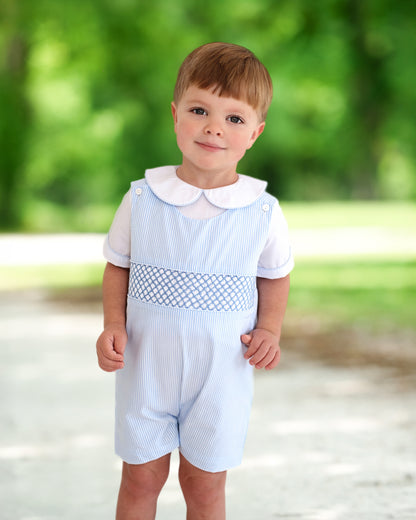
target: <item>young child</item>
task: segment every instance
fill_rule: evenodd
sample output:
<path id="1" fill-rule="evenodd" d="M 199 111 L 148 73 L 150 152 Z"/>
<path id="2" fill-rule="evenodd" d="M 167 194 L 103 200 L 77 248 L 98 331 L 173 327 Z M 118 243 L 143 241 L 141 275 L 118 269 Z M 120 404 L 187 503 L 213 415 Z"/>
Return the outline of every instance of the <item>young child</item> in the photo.
<path id="1" fill-rule="evenodd" d="M 278 364 L 280 356 L 279 339 L 289 291 L 289 273 L 293 266 L 286 224 L 277 200 L 265 192 L 266 182 L 236 173 L 237 164 L 263 131 L 272 95 L 271 79 L 266 69 L 249 50 L 233 44 L 211 43 L 194 50 L 183 62 L 176 82 L 172 111 L 178 146 L 182 153 L 182 164 L 147 170 L 144 179 L 133 182 L 116 214 L 104 247 L 107 263 L 103 282 L 104 330 L 97 342 L 98 365 L 105 371 L 116 371 L 116 453 L 124 460 L 117 510 L 117 520 L 155 519 L 157 498 L 168 476 L 171 451 L 180 448 L 179 479 L 187 507 L 187 520 L 225 520 L 225 471 L 241 462 L 252 398 L 252 367 L 272 369 Z"/>

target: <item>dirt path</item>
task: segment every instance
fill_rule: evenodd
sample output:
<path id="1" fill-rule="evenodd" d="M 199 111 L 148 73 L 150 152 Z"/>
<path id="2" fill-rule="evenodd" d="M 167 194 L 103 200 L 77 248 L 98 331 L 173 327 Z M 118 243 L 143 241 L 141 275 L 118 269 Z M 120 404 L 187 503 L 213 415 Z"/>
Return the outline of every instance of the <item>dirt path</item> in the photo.
<path id="1" fill-rule="evenodd" d="M 291 350 L 289 337 L 280 368 L 273 373 L 256 373 L 256 393 L 243 465 L 229 473 L 227 493 L 229 520 L 389 520 L 416 520 L 416 385 L 414 372 L 364 363 L 329 363 L 324 349 L 310 356 L 295 345 Z M 0 499 L 2 520 L 112 520 L 119 479 L 120 462 L 113 454 L 113 376 L 100 372 L 96 365 L 94 346 L 101 324 L 99 305 L 93 302 L 51 302 L 29 294 L 0 300 L 0 328 L 2 332 L 0 380 Z M 171 475 L 161 497 L 158 520 L 184 520 L 184 508 L 176 477 L 177 459 L 174 455 Z"/>

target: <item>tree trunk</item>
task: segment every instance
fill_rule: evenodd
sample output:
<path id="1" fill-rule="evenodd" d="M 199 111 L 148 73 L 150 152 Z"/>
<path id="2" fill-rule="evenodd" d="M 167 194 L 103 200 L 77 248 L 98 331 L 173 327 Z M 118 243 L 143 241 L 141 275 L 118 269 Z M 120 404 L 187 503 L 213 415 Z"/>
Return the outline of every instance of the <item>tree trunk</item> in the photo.
<path id="1" fill-rule="evenodd" d="M 350 101 L 354 119 L 357 123 L 355 130 L 356 135 L 355 142 L 356 149 L 351 152 L 355 162 L 350 165 L 353 194 L 357 197 L 370 199 L 377 197 L 377 172 L 380 159 L 379 150 L 379 142 L 389 97 L 389 92 L 384 69 L 385 56 L 377 53 L 369 46 L 367 22 L 370 17 L 366 14 L 366 8 L 371 9 L 371 6 L 360 0 L 347 0 L 344 4 L 344 15 L 349 22 L 350 32 L 350 46 L 352 69 L 350 88 Z"/>
<path id="2" fill-rule="evenodd" d="M 28 46 L 22 29 L 18 3 L 12 1 L 3 5 L 6 14 L 4 26 L 6 35 L 6 43 L 0 54 L 0 104 L 1 108 L 0 129 L 0 228 L 9 229 L 17 226 L 19 221 L 18 199 L 16 189 L 21 178 L 24 162 L 29 126 L 29 111 L 25 93 L 25 87 L 27 67 Z"/>

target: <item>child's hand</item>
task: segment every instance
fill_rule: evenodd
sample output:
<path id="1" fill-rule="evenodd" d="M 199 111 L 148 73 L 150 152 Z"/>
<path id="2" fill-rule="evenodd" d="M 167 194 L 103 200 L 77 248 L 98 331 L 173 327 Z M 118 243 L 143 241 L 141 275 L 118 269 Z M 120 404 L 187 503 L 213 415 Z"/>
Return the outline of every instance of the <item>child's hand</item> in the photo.
<path id="1" fill-rule="evenodd" d="M 266 368 L 266 370 L 270 370 L 276 367 L 280 360 L 280 348 L 278 338 L 268 330 L 264 329 L 255 329 L 248 334 L 241 335 L 241 340 L 248 348 L 247 352 L 244 354 L 245 359 L 250 359 L 250 364 L 255 366 L 256 369 Z"/>
<path id="2" fill-rule="evenodd" d="M 116 370 L 124 368 L 123 356 L 127 340 L 127 333 L 124 327 L 120 326 L 107 326 L 98 339 L 96 344 L 98 363 L 101 369 L 108 372 L 112 372 Z"/>

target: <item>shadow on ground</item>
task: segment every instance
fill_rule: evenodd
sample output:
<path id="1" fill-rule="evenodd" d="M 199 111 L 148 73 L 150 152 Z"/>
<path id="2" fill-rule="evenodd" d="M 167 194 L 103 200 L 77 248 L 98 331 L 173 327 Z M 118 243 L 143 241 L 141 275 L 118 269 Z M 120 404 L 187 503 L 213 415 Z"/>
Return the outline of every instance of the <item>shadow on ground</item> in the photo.
<path id="1" fill-rule="evenodd" d="M 323 330 L 305 319 L 301 324 L 292 324 L 289 318 L 280 367 L 273 372 L 255 372 L 255 395 L 243 465 L 229 472 L 227 488 L 228 518 L 232 520 L 266 520 L 287 519 L 308 520 L 414 520 L 416 516 L 416 391 L 414 361 L 403 357 L 395 335 L 385 338 L 367 336 L 358 331 Z M 113 454 L 114 375 L 101 372 L 96 363 L 95 342 L 102 325 L 100 290 L 85 290 L 56 293 L 0 293 L 0 328 L 2 332 L 0 376 L 0 516 L 2 520 L 113 520 L 121 463 Z M 157 520 L 183 520 L 186 513 L 176 475 L 178 456 L 174 453 L 170 477 L 160 498 Z"/>

